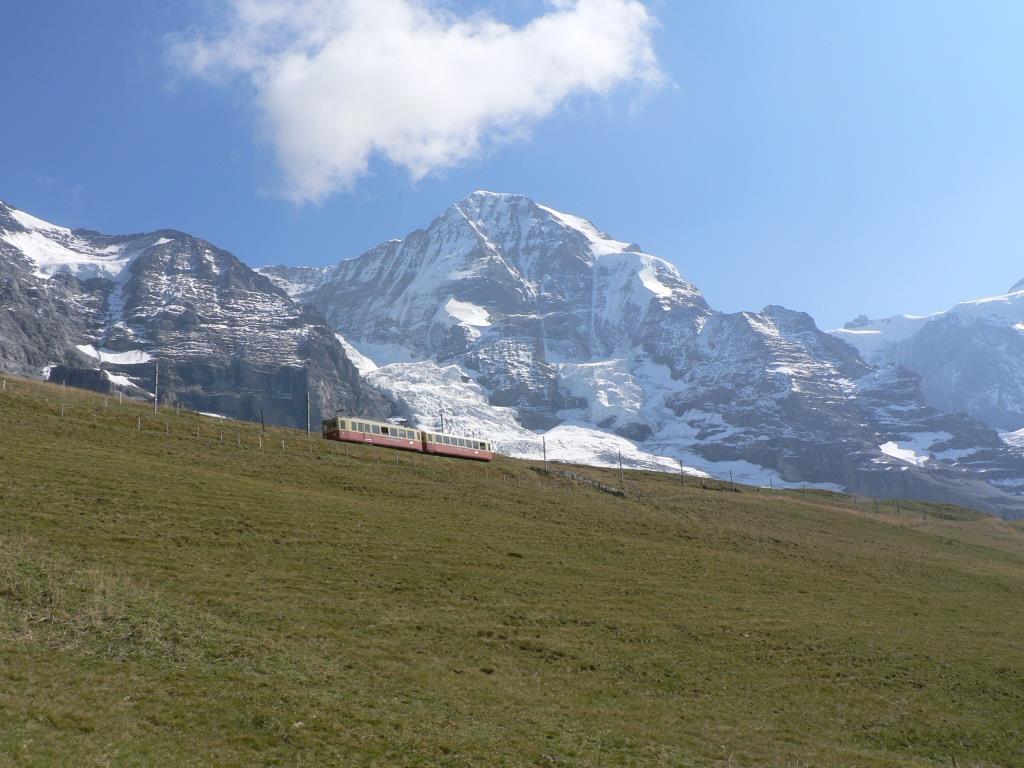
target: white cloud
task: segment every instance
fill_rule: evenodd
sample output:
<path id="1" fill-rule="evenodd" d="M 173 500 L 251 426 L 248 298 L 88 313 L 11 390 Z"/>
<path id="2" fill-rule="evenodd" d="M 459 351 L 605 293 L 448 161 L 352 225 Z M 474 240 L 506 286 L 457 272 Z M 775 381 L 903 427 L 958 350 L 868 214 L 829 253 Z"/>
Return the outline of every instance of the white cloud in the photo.
<path id="1" fill-rule="evenodd" d="M 187 74 L 219 81 L 241 76 L 251 81 L 258 106 L 286 177 L 286 194 L 298 202 L 321 200 L 334 191 L 350 189 L 376 154 L 407 170 L 414 179 L 466 160 L 485 146 L 518 136 L 574 94 L 605 94 L 626 83 L 658 83 L 661 77 L 650 39 L 656 19 L 640 0 L 551 0 L 549 10 L 522 27 L 513 27 L 484 16 L 458 18 L 420 0 L 226 0 L 223 28 L 212 34 L 195 33 L 179 39 L 172 46 L 172 60 Z"/>

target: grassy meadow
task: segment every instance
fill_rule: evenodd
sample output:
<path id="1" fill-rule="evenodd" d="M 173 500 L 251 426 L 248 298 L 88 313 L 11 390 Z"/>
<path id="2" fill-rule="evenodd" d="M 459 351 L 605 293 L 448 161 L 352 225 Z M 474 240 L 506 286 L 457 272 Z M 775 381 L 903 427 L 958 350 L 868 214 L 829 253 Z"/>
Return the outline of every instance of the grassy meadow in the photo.
<path id="1" fill-rule="evenodd" d="M 489 465 L 330 443 L 295 432 L 165 410 L 45 384 L 9 379 L 0 397 L 0 766 L 1024 766 L 1024 528 L 956 508 L 908 502 L 880 507 L 837 494 L 758 491 L 647 473 L 571 468 L 574 473 L 627 491 L 624 499 L 521 460 L 500 459 Z"/>

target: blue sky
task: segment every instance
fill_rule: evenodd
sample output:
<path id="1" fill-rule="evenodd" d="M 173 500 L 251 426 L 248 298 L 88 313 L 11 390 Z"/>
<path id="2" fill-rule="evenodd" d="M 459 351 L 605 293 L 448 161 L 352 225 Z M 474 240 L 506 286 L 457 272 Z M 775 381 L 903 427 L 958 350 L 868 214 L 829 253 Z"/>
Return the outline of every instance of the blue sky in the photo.
<path id="1" fill-rule="evenodd" d="M 618 239 L 629 240 L 676 263 L 719 310 L 759 309 L 770 302 L 810 312 L 827 329 L 855 316 L 936 311 L 961 300 L 1002 292 L 1024 275 L 1024 5 L 1018 2 L 761 0 L 649 1 L 646 6 L 659 22 L 651 38 L 662 84 L 626 82 L 607 95 L 573 91 L 549 116 L 524 126 L 510 142 L 484 142 L 483 150 L 413 180 L 408 170 L 376 157 L 349 188 L 326 193 L 316 202 L 295 203 L 286 193 L 285 173 L 271 131 L 244 78 L 203 79 L 170 64 L 170 41 L 213 33 L 222 8 L 215 2 L 132 0 L 79 3 L 40 0 L 5 6 L 0 49 L 4 111 L 0 124 L 4 161 L 0 175 L 0 198 L 54 222 L 117 233 L 173 227 L 205 237 L 251 263 L 331 263 L 426 224 L 448 205 L 475 189 L 522 192 L 543 203 L 585 216 Z M 552 10 L 542 2 L 475 3 L 447 2 L 450 14 L 487 12 L 517 26 Z"/>

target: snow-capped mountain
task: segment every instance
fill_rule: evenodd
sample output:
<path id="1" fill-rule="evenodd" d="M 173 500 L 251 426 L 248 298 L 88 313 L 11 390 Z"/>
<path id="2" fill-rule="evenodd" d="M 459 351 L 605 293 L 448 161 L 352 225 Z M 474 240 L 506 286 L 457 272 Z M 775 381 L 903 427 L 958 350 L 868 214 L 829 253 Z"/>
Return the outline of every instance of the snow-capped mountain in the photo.
<path id="1" fill-rule="evenodd" d="M 819 330 L 809 316 L 779 307 L 734 314 L 717 313 L 671 263 L 607 235 L 589 222 L 516 195 L 476 192 L 453 206 L 425 228 L 341 263 L 294 296 L 328 318 L 373 386 L 389 395 L 412 421 L 435 428 L 442 417 L 457 431 L 490 436 L 502 450 L 518 455 L 539 455 L 541 432 L 567 456 L 614 463 L 622 449 L 624 461 L 658 467 L 680 466 L 748 482 L 809 483 L 879 496 L 907 496 L 954 501 L 1010 515 L 1021 507 L 1017 491 L 1024 486 L 1024 459 L 992 430 L 965 415 L 926 404 L 917 377 L 907 371 L 876 367 L 843 341 Z M 297 284 L 293 276 L 268 268 L 267 277 Z"/>
<path id="2" fill-rule="evenodd" d="M 118 387 L 138 396 L 152 396 L 157 361 L 161 367 L 161 395 L 199 410 L 246 418 L 264 416 L 275 423 L 305 423 L 305 393 L 310 390 L 315 417 L 343 406 L 381 415 L 391 412 L 386 399 L 365 385 L 334 335 L 305 307 L 292 301 L 283 290 L 229 253 L 173 229 L 140 235 L 112 236 L 55 226 L 0 202 L 0 366 L 6 371 L 102 389 Z"/>
<path id="3" fill-rule="evenodd" d="M 1016 315 L 1023 293 L 962 306 L 941 316 L 859 324 L 833 336 L 822 332 L 807 315 L 778 307 L 733 314 L 717 313 L 671 263 L 604 233 L 589 222 L 519 196 L 478 192 L 455 204 L 427 227 L 330 268 L 267 267 L 255 272 L 225 250 L 175 230 L 117 237 L 59 227 L 0 203 L 0 369 L 147 397 L 153 390 L 154 364 L 161 364 L 161 392 L 197 410 L 295 424 L 305 423 L 305 391 L 312 394 L 313 418 L 340 410 L 370 416 L 402 416 L 422 426 L 487 437 L 508 454 L 554 459 L 682 471 L 775 486 L 809 484 L 879 496 L 915 497 L 955 502 L 1013 517 L 1020 513 L 1024 474 L 1024 436 L 1005 436 L 935 395 L 926 365 L 921 378 L 908 369 L 927 352 L 936 366 L 931 376 L 961 385 L 972 375 L 969 353 L 959 365 L 935 351 L 954 341 L 984 354 L 1008 388 L 1024 318 Z M 889 356 L 906 345 L 911 351 L 898 360 Z"/>
<path id="4" fill-rule="evenodd" d="M 962 303 L 947 311 L 928 316 L 899 316 L 877 320 L 860 317 L 831 333 L 857 348 L 865 360 L 873 364 L 902 366 L 920 375 L 922 392 L 927 403 L 939 409 L 963 411 L 997 429 L 1010 432 L 1024 428 L 1024 284 L 1023 280 L 1007 294 Z"/>

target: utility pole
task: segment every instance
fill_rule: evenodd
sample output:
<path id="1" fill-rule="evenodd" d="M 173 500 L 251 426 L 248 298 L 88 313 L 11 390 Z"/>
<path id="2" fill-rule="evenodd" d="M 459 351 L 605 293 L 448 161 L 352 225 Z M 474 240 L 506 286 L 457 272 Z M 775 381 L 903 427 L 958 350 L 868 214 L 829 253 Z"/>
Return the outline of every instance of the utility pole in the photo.
<path id="1" fill-rule="evenodd" d="M 157 360 L 155 363 L 155 375 L 154 398 L 154 413 L 158 412 L 159 396 L 159 364 Z"/>
<path id="2" fill-rule="evenodd" d="M 683 464 L 680 458 L 678 460 L 680 471 L 680 477 L 682 486 L 685 487 L 685 476 Z"/>
<path id="3" fill-rule="evenodd" d="M 307 388 L 306 397 L 306 436 L 308 440 L 310 436 L 310 401 L 308 389 Z"/>
<path id="4" fill-rule="evenodd" d="M 735 491 L 735 489 L 732 470 L 730 470 L 730 491 Z"/>
<path id="5" fill-rule="evenodd" d="M 262 408 L 260 409 L 261 423 L 261 431 L 265 433 L 265 428 L 264 413 Z"/>
<path id="6" fill-rule="evenodd" d="M 546 474 L 548 471 L 547 457 L 546 446 L 546 437 L 542 435 L 542 444 L 543 454 L 544 470 Z"/>
<path id="7" fill-rule="evenodd" d="M 773 492 L 773 478 L 771 474 L 769 474 L 769 482 L 770 492 Z"/>
<path id="8" fill-rule="evenodd" d="M 624 484 L 624 478 L 621 451 L 618 451 L 618 461 L 620 473 L 620 482 Z"/>

